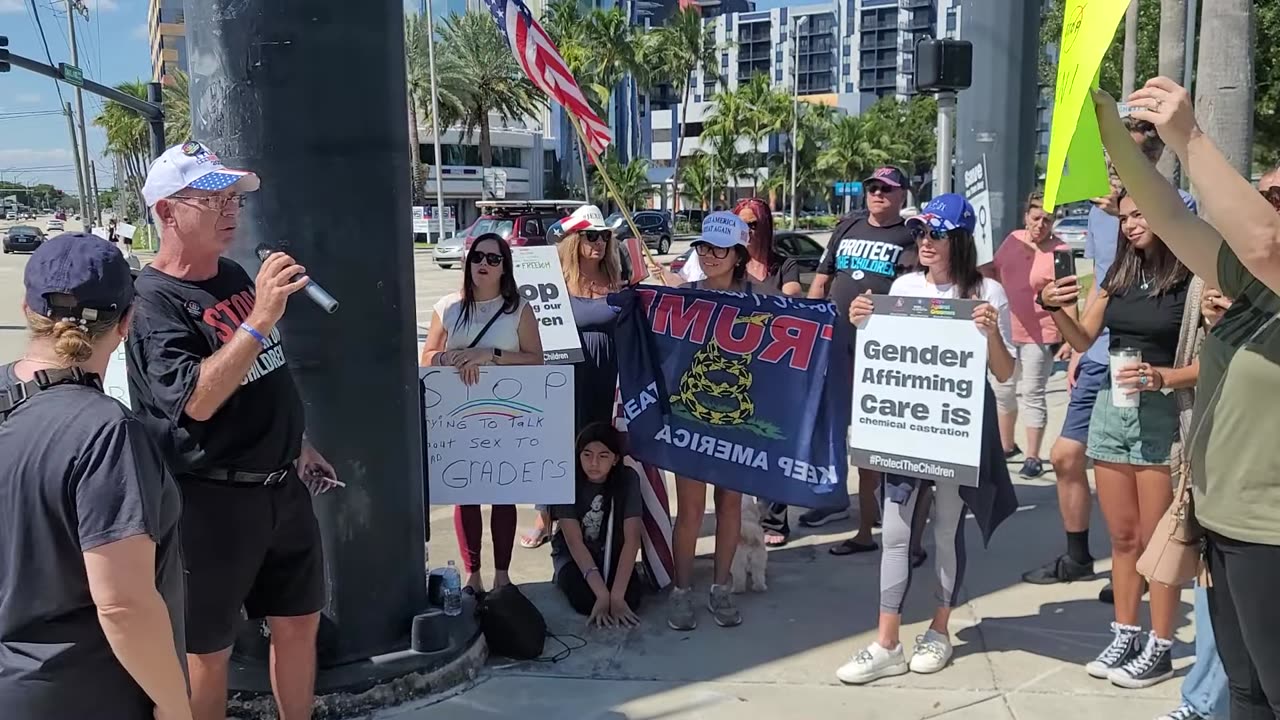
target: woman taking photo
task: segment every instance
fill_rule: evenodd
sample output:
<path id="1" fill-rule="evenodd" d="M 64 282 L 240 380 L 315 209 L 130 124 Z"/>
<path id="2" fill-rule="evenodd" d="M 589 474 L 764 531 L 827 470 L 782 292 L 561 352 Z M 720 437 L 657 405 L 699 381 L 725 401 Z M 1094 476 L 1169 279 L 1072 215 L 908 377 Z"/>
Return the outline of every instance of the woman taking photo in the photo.
<path id="1" fill-rule="evenodd" d="M 100 389 L 108 361 L 126 335 L 134 290 L 128 263 L 114 245 L 91 235 L 69 232 L 47 242 L 32 255 L 25 269 L 25 313 L 30 339 L 21 361 L 0 367 L 0 507 L 0 528 L 0 590 L 0 705 L 6 718 L 190 719 L 191 715 L 184 669 L 184 583 L 178 539 L 181 496 L 158 451 L 131 412 Z"/>
<path id="2" fill-rule="evenodd" d="M 551 507 L 552 518 L 558 523 L 552 546 L 554 582 L 578 613 L 589 616 L 588 623 L 603 626 L 633 626 L 639 623 L 636 614 L 644 587 L 634 572 L 641 547 L 643 506 L 638 476 L 623 464 L 622 436 L 608 423 L 598 422 L 587 425 L 577 436 L 577 477 L 574 503 Z"/>
<path id="3" fill-rule="evenodd" d="M 532 308 L 520 297 L 514 276 L 512 256 L 506 241 L 496 234 L 485 234 L 475 240 L 468 254 L 461 292 L 449 293 L 436 303 L 421 360 L 423 366 L 449 366 L 457 369 L 463 383 L 472 385 L 479 381 L 480 367 L 487 365 L 540 365 L 543 361 L 541 342 Z M 475 594 L 484 593 L 481 569 L 482 512 L 478 504 L 455 507 L 455 528 L 464 566 L 468 574 L 465 590 Z M 510 583 L 508 574 L 516 532 L 516 510 L 514 505 L 498 505 L 491 508 L 490 528 L 493 542 L 495 567 L 494 588 Z"/>
<path id="4" fill-rule="evenodd" d="M 1002 441 L 1007 459 L 1014 457 L 1020 452 L 1014 437 L 1020 409 L 1026 430 L 1025 459 L 1020 472 L 1023 477 L 1036 478 L 1043 474 L 1041 452 L 1047 418 L 1046 387 L 1054 365 L 1056 348 L 1062 341 L 1052 317 L 1035 302 L 1039 292 L 1054 279 L 1054 251 L 1069 249 L 1052 231 L 1053 216 L 1043 210 L 1043 193 L 1035 192 L 1028 197 L 1024 211 L 1024 229 L 1012 232 L 1001 244 L 993 260 L 995 278 L 1005 290 L 1010 304 L 1015 361 L 1015 373 L 1006 381 L 995 385 Z M 1056 359 L 1069 360 L 1070 348 L 1064 346 L 1056 355 Z"/>
<path id="5" fill-rule="evenodd" d="M 1116 260 L 1101 284 L 1095 300 L 1082 313 L 1078 322 L 1062 309 L 1076 304 L 1081 289 L 1075 276 L 1059 279 L 1042 290 L 1041 303 L 1073 348 L 1084 353 L 1105 327 L 1110 333 L 1112 383 L 1100 390 L 1092 412 L 1086 453 L 1094 461 L 1097 496 L 1111 536 L 1114 603 L 1113 641 L 1085 668 L 1089 674 L 1125 688 L 1144 688 L 1173 677 L 1171 651 L 1181 588 L 1150 583 L 1151 630 L 1144 638 L 1138 615 L 1144 583 L 1136 569 L 1137 561 L 1173 498 L 1170 461 L 1178 424 L 1177 399 L 1166 391 L 1195 386 L 1199 363 L 1175 363 L 1185 313 L 1199 314 L 1199 299 L 1187 307 L 1192 275 L 1152 231 L 1134 200 L 1122 191 L 1119 200 L 1122 238 L 1118 245 Z"/>
<path id="6" fill-rule="evenodd" d="M 616 397 L 618 367 L 613 338 L 618 312 L 607 303 L 607 295 L 623 287 L 619 248 L 613 233 L 596 206 L 581 206 L 561 222 L 564 234 L 557 246 L 562 271 L 568 292 L 570 305 L 577 327 L 584 358 L 574 365 L 575 415 L 575 431 L 592 424 L 612 422 Z M 542 546 L 550 537 L 551 519 L 548 510 L 540 506 L 534 529 L 520 538 L 521 547 L 532 549 Z"/>
<path id="7" fill-rule="evenodd" d="M 740 217 L 728 212 L 716 212 L 708 215 L 704 221 L 701 235 L 693 243 L 694 254 L 699 258 L 705 279 L 685 284 L 681 287 L 732 292 L 759 292 L 747 277 L 748 251 L 748 226 Z M 693 563 L 706 505 L 707 486 L 703 481 L 676 475 L 677 517 L 673 535 L 674 587 L 671 593 L 668 624 L 673 630 L 690 631 L 697 627 L 692 588 Z M 722 627 L 738 626 L 743 621 L 732 596 L 731 568 L 741 529 L 742 494 L 716 486 L 714 493 L 716 523 L 715 538 L 714 574 L 707 605 L 716 623 Z"/>
<path id="8" fill-rule="evenodd" d="M 925 506 L 919 501 L 927 481 L 886 473 L 883 521 L 878 638 L 835 672 L 842 683 L 861 684 L 910 672 L 933 673 L 942 670 L 953 656 L 948 627 L 951 610 L 959 604 L 965 566 L 964 517 L 973 512 L 986 544 L 998 526 L 1017 509 L 1017 501 L 1003 456 L 991 387 L 984 386 L 985 408 L 981 439 L 980 476 L 977 488 L 934 482 L 933 527 L 936 546 L 935 569 L 938 581 L 940 604 L 927 631 L 917 639 L 909 662 L 900 640 L 901 615 L 913 568 L 909 548 L 925 525 L 917 515 Z M 982 276 L 977 267 L 977 251 L 973 236 L 977 218 L 970 204 L 957 194 L 944 194 L 933 199 L 919 215 L 907 220 L 917 238 L 918 268 L 894 280 L 889 294 L 908 297 L 980 300 L 971 315 L 978 329 L 987 339 L 988 369 L 998 383 L 1007 380 L 1014 372 L 1009 306 L 1000 283 Z M 861 328 L 872 314 L 873 305 L 869 290 L 850 304 L 850 321 Z"/>

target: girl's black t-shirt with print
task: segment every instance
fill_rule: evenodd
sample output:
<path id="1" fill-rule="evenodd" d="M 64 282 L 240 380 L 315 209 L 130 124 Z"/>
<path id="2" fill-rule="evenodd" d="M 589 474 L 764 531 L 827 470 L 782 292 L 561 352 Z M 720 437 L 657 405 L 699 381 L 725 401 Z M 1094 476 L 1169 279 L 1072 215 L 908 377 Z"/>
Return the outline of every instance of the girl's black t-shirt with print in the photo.
<path id="1" fill-rule="evenodd" d="M 254 308 L 254 283 L 245 270 L 233 261 L 222 258 L 215 278 L 197 282 L 176 279 L 149 267 L 143 270 L 135 284 L 137 295 L 127 348 L 129 386 L 134 409 L 163 449 L 175 473 L 199 475 L 201 470 L 216 469 L 249 472 L 275 472 L 298 458 L 305 424 L 304 408 L 284 356 L 279 328 L 274 329 L 240 387 L 208 421 L 198 422 L 186 416 L 185 408 L 196 385 L 200 363 L 227 343 Z"/>
<path id="2" fill-rule="evenodd" d="M 616 467 L 605 483 L 594 483 L 584 478 L 579 478 L 576 484 L 575 503 L 551 506 L 550 511 L 553 520 L 577 520 L 581 526 L 584 543 L 602 572 L 605 566 L 604 561 L 606 539 L 613 512 L 620 511 L 623 520 L 642 517 L 644 510 L 639 477 L 630 467 Z M 574 561 L 562 532 L 558 527 L 552 541 L 552 552 L 553 564 L 556 570 Z M 614 541 L 620 548 L 623 538 L 617 536 Z"/>

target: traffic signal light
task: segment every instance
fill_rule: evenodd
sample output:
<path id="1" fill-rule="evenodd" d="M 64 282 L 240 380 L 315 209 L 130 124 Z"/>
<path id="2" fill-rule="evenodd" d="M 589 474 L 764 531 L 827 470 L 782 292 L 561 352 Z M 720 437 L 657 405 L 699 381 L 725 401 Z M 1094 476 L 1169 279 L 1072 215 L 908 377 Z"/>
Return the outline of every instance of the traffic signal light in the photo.
<path id="1" fill-rule="evenodd" d="M 0 72 L 9 72 L 11 67 L 9 62 L 10 54 L 9 50 L 7 48 L 8 44 L 8 40 L 7 36 L 0 36 Z"/>

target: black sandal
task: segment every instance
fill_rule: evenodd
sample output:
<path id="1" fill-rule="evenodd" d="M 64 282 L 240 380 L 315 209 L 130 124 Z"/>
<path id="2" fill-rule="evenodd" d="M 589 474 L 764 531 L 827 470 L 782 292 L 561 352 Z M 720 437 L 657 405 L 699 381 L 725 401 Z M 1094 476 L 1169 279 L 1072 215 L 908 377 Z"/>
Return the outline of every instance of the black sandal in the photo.
<path id="1" fill-rule="evenodd" d="M 828 549 L 831 554 L 837 556 L 843 556 L 875 551 L 879 549 L 877 544 L 873 542 L 866 545 L 854 542 L 853 539 L 848 539 Z"/>

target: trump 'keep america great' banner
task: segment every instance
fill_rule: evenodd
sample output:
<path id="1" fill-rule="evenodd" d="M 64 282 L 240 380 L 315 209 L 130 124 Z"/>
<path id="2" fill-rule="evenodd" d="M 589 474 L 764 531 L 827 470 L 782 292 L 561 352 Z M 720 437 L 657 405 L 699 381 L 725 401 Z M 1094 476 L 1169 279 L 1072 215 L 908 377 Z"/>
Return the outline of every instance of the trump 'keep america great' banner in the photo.
<path id="1" fill-rule="evenodd" d="M 642 286 L 611 295 L 608 302 L 621 310 L 616 334 L 622 413 L 628 422 L 629 453 L 640 460 L 684 476 L 773 501 L 811 508 L 844 507 L 848 500 L 845 439 L 850 418 L 850 377 L 848 345 L 831 303 L 778 296 Z"/>

